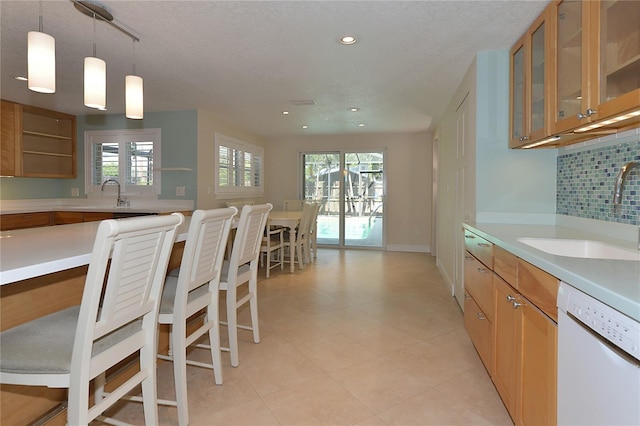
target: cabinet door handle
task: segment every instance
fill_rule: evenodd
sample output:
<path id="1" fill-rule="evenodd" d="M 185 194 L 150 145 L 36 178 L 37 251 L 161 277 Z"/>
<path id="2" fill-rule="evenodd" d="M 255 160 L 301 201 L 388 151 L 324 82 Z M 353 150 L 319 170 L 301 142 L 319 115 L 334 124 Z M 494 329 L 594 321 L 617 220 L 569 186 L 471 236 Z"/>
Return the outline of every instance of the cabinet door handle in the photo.
<path id="1" fill-rule="evenodd" d="M 473 256 L 469 255 L 465 255 L 465 259 L 468 260 L 472 260 L 473 258 Z"/>
<path id="2" fill-rule="evenodd" d="M 465 296 L 465 300 L 472 300 L 472 297 L 469 295 L 465 293 L 464 298 Z"/>
<path id="3" fill-rule="evenodd" d="M 489 269 L 485 268 L 477 268 L 478 272 L 483 273 L 489 273 L 490 271 Z"/>
<path id="4" fill-rule="evenodd" d="M 518 307 L 523 306 L 526 304 L 524 303 L 518 303 L 518 302 L 514 300 L 512 303 L 512 305 L 514 309 L 518 309 Z"/>
<path id="5" fill-rule="evenodd" d="M 584 114 L 583 113 L 579 113 L 577 117 L 579 118 L 577 119 L 582 119 L 590 117 L 596 113 L 597 111 L 593 109 L 589 108 L 588 108 Z"/>
<path id="6" fill-rule="evenodd" d="M 478 246 L 483 247 L 490 247 L 493 246 L 489 243 L 478 243 Z"/>
<path id="7" fill-rule="evenodd" d="M 508 295 L 507 294 L 506 299 L 509 302 L 513 302 L 517 299 L 514 296 Z"/>
<path id="8" fill-rule="evenodd" d="M 475 239 L 475 236 L 469 234 L 465 234 L 465 238 L 470 239 Z"/>
<path id="9" fill-rule="evenodd" d="M 481 312 L 477 312 L 476 315 L 477 319 L 480 320 L 486 320 L 486 316 Z"/>

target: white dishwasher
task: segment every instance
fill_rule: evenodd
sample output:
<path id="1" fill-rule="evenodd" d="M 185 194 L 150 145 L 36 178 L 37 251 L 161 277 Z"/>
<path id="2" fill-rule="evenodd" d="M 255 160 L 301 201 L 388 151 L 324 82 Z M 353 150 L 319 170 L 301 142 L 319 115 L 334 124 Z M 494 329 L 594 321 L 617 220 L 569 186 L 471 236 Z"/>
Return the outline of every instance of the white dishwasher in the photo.
<path id="1" fill-rule="evenodd" d="M 561 283 L 558 296 L 558 425 L 603 425 L 610 426 L 631 425 L 640 426 L 640 323 L 588 295 L 565 283 Z"/>

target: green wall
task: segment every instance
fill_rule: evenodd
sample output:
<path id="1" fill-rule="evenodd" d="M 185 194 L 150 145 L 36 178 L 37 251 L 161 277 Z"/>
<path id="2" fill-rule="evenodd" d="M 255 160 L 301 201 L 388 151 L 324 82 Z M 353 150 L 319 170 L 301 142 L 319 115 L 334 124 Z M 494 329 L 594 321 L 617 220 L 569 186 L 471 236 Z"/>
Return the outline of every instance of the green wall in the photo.
<path id="1" fill-rule="evenodd" d="M 163 171 L 161 181 L 162 185 L 160 199 L 183 199 L 196 201 L 197 193 L 197 110 L 189 111 L 155 112 L 145 112 L 144 120 L 130 120 L 121 115 L 90 115 L 77 117 L 77 177 L 72 179 L 16 178 L 0 178 L 0 199 L 10 200 L 19 199 L 34 199 L 71 198 L 71 188 L 80 188 L 80 198 L 84 198 L 84 131 L 128 129 L 160 128 L 162 140 L 162 168 L 191 168 L 193 171 Z M 185 197 L 177 197 L 175 187 L 185 186 Z"/>

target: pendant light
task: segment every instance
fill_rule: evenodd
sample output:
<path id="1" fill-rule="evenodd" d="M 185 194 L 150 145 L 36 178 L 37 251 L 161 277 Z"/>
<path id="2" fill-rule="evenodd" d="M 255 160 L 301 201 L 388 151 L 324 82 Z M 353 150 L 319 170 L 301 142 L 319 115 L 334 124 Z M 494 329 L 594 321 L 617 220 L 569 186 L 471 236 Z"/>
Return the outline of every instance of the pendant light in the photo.
<path id="1" fill-rule="evenodd" d="M 96 16 L 94 12 L 93 17 L 94 28 L 93 41 L 93 57 L 85 57 L 84 62 L 84 104 L 88 107 L 102 110 L 106 109 L 106 65 L 105 61 L 96 57 Z"/>
<path id="2" fill-rule="evenodd" d="M 144 112 L 143 103 L 143 79 L 136 75 L 135 62 L 135 40 L 133 40 L 133 59 L 132 74 L 125 77 L 125 97 L 126 117 L 130 119 L 143 119 Z"/>
<path id="3" fill-rule="evenodd" d="M 40 1 L 39 26 L 39 31 L 32 31 L 28 32 L 28 45 L 27 50 L 28 64 L 28 88 L 33 91 L 43 93 L 54 93 L 56 89 L 55 60 L 55 39 L 51 36 L 43 32 L 42 1 Z"/>

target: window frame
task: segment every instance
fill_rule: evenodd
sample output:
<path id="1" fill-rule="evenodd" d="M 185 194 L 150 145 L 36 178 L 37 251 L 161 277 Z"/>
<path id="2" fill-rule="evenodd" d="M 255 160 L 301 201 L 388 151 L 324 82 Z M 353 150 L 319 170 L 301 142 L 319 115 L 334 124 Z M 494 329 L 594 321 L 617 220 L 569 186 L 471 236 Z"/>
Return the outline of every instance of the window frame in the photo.
<path id="1" fill-rule="evenodd" d="M 219 133 L 215 133 L 214 169 L 214 194 L 220 199 L 255 198 L 264 196 L 264 148 Z M 240 168 L 234 166 L 232 160 L 225 164 L 221 162 L 220 150 L 222 146 L 229 149 L 233 152 L 229 157 L 231 159 L 238 156 L 241 153 L 251 155 L 251 166 L 248 170 L 244 165 L 246 164 L 246 155 L 236 159 L 244 166 Z M 237 180 L 225 184 L 221 184 L 220 173 L 222 168 L 228 167 Z M 247 185 L 246 178 L 248 172 L 249 178 L 254 181 Z M 256 164 L 259 164 L 259 170 L 256 170 Z"/>
<path id="2" fill-rule="evenodd" d="M 125 178 L 118 177 L 118 180 L 121 186 L 121 195 L 151 195 L 156 196 L 161 194 L 161 173 L 159 169 L 161 168 L 161 128 L 148 128 L 146 129 L 124 129 L 108 130 L 84 131 L 85 151 L 85 158 L 84 162 L 85 172 L 85 195 L 96 194 L 101 192 L 102 184 L 99 185 L 93 184 L 94 170 L 93 160 L 94 154 L 94 147 L 99 144 L 106 143 L 118 143 L 119 162 L 118 176 L 126 176 L 126 170 L 127 164 L 126 157 L 126 143 L 133 141 L 153 141 L 153 168 L 152 172 L 153 180 L 153 185 L 127 185 Z"/>

